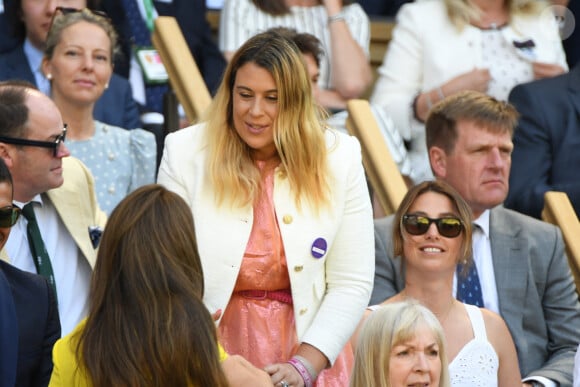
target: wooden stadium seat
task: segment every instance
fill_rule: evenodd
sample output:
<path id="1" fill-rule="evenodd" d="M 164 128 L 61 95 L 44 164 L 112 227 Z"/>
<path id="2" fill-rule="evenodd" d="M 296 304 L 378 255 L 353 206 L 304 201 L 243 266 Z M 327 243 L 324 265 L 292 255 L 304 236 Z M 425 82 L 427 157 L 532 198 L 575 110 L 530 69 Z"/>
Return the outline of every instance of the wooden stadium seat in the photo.
<path id="1" fill-rule="evenodd" d="M 155 21 L 155 29 L 151 40 L 158 51 L 167 70 L 170 84 L 177 97 L 178 101 L 182 104 L 189 122 L 193 122 L 200 117 L 210 104 L 212 97 L 196 64 L 178 24 L 174 17 L 160 16 Z"/>
<path id="2" fill-rule="evenodd" d="M 566 193 L 562 192 L 550 191 L 545 193 L 545 201 L 544 208 L 542 212 L 542 219 L 557 226 L 561 229 L 566 247 L 566 251 L 570 267 L 575 281 L 577 291 L 580 295 L 580 222 L 570 201 Z"/>
<path id="3" fill-rule="evenodd" d="M 407 186 L 393 159 L 369 105 L 368 101 L 360 99 L 354 99 L 347 102 L 347 109 L 349 114 L 346 125 L 349 132 L 360 140 L 362 149 L 363 161 L 367 176 L 375 194 L 383 210 L 385 215 L 387 215 L 395 212 L 407 191 Z"/>

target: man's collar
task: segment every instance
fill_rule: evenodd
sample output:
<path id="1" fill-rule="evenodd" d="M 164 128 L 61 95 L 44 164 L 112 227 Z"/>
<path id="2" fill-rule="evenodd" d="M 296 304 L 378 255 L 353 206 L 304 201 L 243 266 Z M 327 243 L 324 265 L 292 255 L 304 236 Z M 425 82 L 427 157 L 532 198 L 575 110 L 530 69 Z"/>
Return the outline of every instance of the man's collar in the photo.
<path id="1" fill-rule="evenodd" d="M 483 231 L 487 238 L 489 238 L 490 232 L 489 234 L 490 222 L 490 211 L 491 210 L 487 209 L 476 219 L 475 219 L 473 223 L 474 223 L 481 227 L 482 231 Z"/>
<path id="2" fill-rule="evenodd" d="M 34 71 L 40 71 L 40 67 L 42 62 L 43 54 L 42 50 L 35 47 L 27 37 L 24 42 L 23 49 L 24 53 L 27 58 L 31 68 Z"/>
<path id="3" fill-rule="evenodd" d="M 31 202 L 36 202 L 40 204 L 42 207 L 43 203 L 43 202 L 41 194 L 38 194 L 32 198 L 33 199 L 28 202 L 20 202 L 16 200 L 13 200 L 13 203 L 17 205 L 19 208 L 23 208 L 24 206 L 25 205 Z"/>

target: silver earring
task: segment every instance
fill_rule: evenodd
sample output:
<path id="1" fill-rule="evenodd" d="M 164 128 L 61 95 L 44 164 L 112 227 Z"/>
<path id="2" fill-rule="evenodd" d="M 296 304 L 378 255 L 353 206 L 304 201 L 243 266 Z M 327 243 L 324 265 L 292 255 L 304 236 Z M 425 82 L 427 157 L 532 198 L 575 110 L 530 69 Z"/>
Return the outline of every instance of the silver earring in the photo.
<path id="1" fill-rule="evenodd" d="M 50 73 L 49 72 L 46 76 L 46 77 L 48 80 L 52 80 L 52 74 Z"/>
<path id="2" fill-rule="evenodd" d="M 109 83 L 106 83 L 104 86 L 105 89 L 108 89 L 109 87 Z"/>

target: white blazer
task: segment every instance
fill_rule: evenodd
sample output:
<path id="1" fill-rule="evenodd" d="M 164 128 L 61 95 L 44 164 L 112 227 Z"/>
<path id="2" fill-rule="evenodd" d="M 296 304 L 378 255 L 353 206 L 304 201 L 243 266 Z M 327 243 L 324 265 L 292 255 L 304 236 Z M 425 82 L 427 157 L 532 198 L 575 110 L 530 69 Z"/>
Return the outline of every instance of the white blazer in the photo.
<path id="1" fill-rule="evenodd" d="M 397 23 L 393 32 L 393 38 L 385 55 L 382 66 L 378 69 L 379 77 L 376 82 L 371 99 L 372 103 L 384 108 L 392 118 L 396 126 L 406 140 L 411 141 L 411 158 L 414 163 L 427 163 L 423 166 L 429 170 L 425 140 L 424 124 L 413 118 L 412 102 L 417 93 L 426 91 L 438 87 L 457 76 L 477 68 L 484 68 L 482 45 L 482 30 L 470 25 L 459 30 L 451 23 L 443 0 L 424 0 L 403 5 L 397 16 Z M 508 28 L 501 28 L 502 35 L 508 46 L 527 61 L 536 61 L 557 64 L 567 69 L 567 63 L 555 19 L 549 9 L 540 16 L 513 16 Z M 521 42 L 532 40 L 536 46 L 530 50 L 515 48 L 514 41 Z"/>
<path id="2" fill-rule="evenodd" d="M 283 242 L 289 271 L 298 339 L 317 347 L 333 363 L 356 327 L 369 300 L 373 284 L 374 268 L 374 241 L 372 211 L 361 159 L 360 146 L 356 138 L 328 129 L 326 133 L 327 146 L 330 150 L 328 163 L 331 177 L 331 207 L 318 215 L 304 202 L 300 211 L 295 207 L 294 196 L 287 179 L 276 172 L 274 186 L 275 211 Z M 206 129 L 203 123 L 178 131 L 167 136 L 157 181 L 182 196 L 191 205 L 196 227 L 196 235 L 204 272 L 205 284 L 204 302 L 210 311 L 225 310 L 233 291 L 253 223 L 253 206 L 232 209 L 227 205 L 216 207 L 212 186 L 206 169 L 207 151 L 204 134 Z M 322 258 L 315 258 L 312 249 L 314 241 L 322 237 L 328 245 Z"/>

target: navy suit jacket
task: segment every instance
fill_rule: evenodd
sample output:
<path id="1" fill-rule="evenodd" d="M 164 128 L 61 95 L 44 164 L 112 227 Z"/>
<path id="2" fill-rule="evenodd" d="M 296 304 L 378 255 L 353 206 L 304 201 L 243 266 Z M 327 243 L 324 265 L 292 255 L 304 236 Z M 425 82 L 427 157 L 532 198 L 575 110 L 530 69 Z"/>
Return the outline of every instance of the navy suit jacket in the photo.
<path id="1" fill-rule="evenodd" d="M 15 336 L 18 337 L 16 377 L 15 387 L 40 387 L 48 385 L 53 366 L 52 361 L 52 349 L 56 341 L 60 338 L 61 332 L 58 310 L 54 294 L 46 279 L 38 275 L 20 270 L 4 261 L 0 261 L 0 271 L 2 275 L 0 281 L 7 281 L 10 289 L 16 312 L 17 324 L 17 335 L 14 331 Z"/>
<path id="2" fill-rule="evenodd" d="M 509 101 L 514 105 L 521 115 L 518 126 L 514 134 L 514 148 L 512 159 L 509 194 L 505 202 L 505 206 L 539 219 L 544 203 L 544 195 L 546 191 L 555 190 L 567 193 L 577 214 L 580 215 L 580 174 L 578 169 L 580 165 L 580 64 L 567 73 L 557 77 L 535 81 L 515 87 L 510 94 Z"/>
<path id="3" fill-rule="evenodd" d="M 93 114 L 94 118 L 102 122 L 115 126 L 128 129 L 140 128 L 142 125 L 140 120 L 138 107 L 132 96 L 132 91 L 129 82 L 125 79 L 114 73 L 107 88 L 95 106 Z M 0 80 L 4 81 L 9 80 L 24 80 L 37 84 L 23 49 L 23 45 L 19 45 L 18 47 L 4 54 L 0 55 Z"/>
<path id="4" fill-rule="evenodd" d="M 206 84 L 212 95 L 216 91 L 220 83 L 226 66 L 226 62 L 213 39 L 211 29 L 206 17 L 207 8 L 204 0 L 174 0 L 170 2 L 153 1 L 156 10 L 159 15 L 175 17 Z M 131 48 L 132 34 L 125 18 L 125 13 L 121 0 L 101 0 L 101 7 L 111 18 L 120 36 L 120 40 L 124 57 L 124 62 L 117 62 L 115 71 L 124 76 L 128 76 L 129 67 L 128 62 Z"/>

